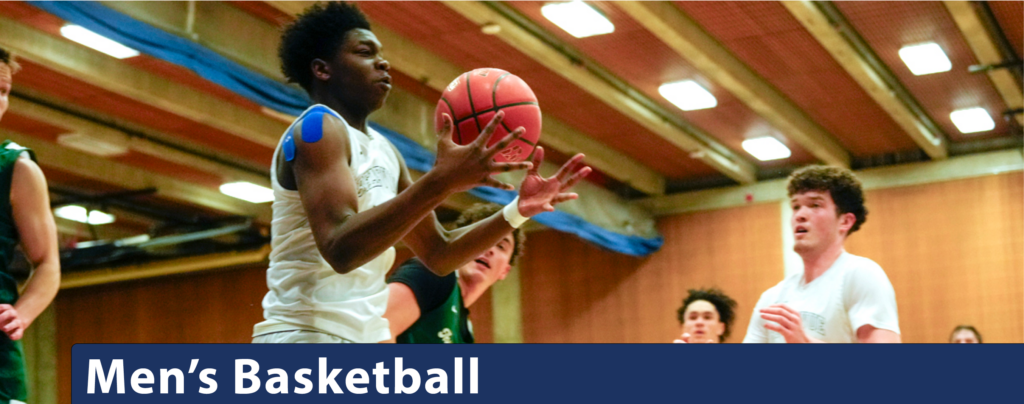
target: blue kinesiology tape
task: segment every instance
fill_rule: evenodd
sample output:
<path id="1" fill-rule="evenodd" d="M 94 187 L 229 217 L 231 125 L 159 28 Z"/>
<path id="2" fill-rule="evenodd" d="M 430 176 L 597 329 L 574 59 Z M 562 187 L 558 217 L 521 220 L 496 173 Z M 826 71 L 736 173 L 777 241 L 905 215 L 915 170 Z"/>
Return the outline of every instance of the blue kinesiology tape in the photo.
<path id="1" fill-rule="evenodd" d="M 323 115 L 330 112 L 326 109 L 318 106 L 310 111 L 302 118 L 301 131 L 302 140 L 307 143 L 314 143 L 322 139 L 323 135 Z M 292 161 L 295 156 L 296 148 L 293 133 L 288 133 L 283 142 L 285 157 L 286 161 Z"/>

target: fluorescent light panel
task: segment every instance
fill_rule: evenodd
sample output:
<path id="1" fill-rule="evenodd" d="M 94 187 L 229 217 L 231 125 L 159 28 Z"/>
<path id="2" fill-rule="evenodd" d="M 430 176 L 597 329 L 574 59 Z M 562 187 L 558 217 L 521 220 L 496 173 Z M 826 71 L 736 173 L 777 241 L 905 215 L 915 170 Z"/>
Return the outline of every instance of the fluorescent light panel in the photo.
<path id="1" fill-rule="evenodd" d="M 96 210 L 88 211 L 85 207 L 77 205 L 66 205 L 54 210 L 55 216 L 82 223 L 86 223 L 94 225 L 99 225 L 111 223 L 115 221 L 115 216 L 101 211 Z"/>
<path id="2" fill-rule="evenodd" d="M 543 16 L 576 38 L 582 38 L 614 32 L 614 25 L 602 14 L 591 6 L 581 1 L 574 1 L 565 3 L 550 3 L 542 6 L 541 11 Z"/>
<path id="3" fill-rule="evenodd" d="M 913 74 L 917 76 L 948 71 L 951 69 L 951 63 L 947 56 L 938 44 L 931 42 L 906 46 L 899 50 L 899 56 L 908 67 Z"/>
<path id="4" fill-rule="evenodd" d="M 950 114 L 950 118 L 959 131 L 965 134 L 987 131 L 991 130 L 995 128 L 995 123 L 991 117 L 985 109 L 978 107 L 973 108 L 963 109 L 954 111 Z"/>
<path id="5" fill-rule="evenodd" d="M 685 111 L 697 110 L 711 108 L 717 106 L 717 99 L 709 92 L 692 80 L 685 80 L 664 84 L 659 87 L 659 93 L 670 102 Z"/>
<path id="6" fill-rule="evenodd" d="M 791 152 L 789 148 L 773 137 L 760 137 L 742 141 L 742 148 L 760 161 L 767 161 L 787 158 L 791 156 Z"/>
<path id="7" fill-rule="evenodd" d="M 66 38 L 73 41 L 116 58 L 123 59 L 138 56 L 140 53 L 136 50 L 125 46 L 117 42 L 95 33 L 80 26 L 70 24 L 63 26 L 60 30 L 61 34 Z"/>
<path id="8" fill-rule="evenodd" d="M 258 185 L 243 181 L 239 182 L 227 183 L 221 185 L 219 189 L 223 194 L 253 203 L 261 203 L 270 202 L 274 200 L 273 190 Z"/>

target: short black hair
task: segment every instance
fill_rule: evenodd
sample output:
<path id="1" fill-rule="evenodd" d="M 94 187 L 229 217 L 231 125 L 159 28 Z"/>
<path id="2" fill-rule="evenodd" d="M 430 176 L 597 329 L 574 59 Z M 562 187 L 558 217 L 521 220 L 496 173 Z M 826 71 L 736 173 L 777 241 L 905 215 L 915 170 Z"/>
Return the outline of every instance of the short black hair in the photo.
<path id="1" fill-rule="evenodd" d="M 953 338 L 958 331 L 964 330 L 968 330 L 974 333 L 979 343 L 983 343 L 982 337 L 980 333 L 976 329 L 976 328 L 971 325 L 958 325 L 951 333 L 949 339 L 950 342 L 953 342 Z"/>
<path id="2" fill-rule="evenodd" d="M 286 27 L 283 31 L 278 52 L 283 73 L 289 82 L 297 83 L 309 93 L 313 80 L 311 66 L 313 59 L 327 60 L 334 56 L 345 39 L 347 33 L 354 29 L 370 29 L 370 25 L 364 14 L 354 5 L 343 2 L 316 3 L 298 16 L 296 20 Z"/>
<path id="3" fill-rule="evenodd" d="M 13 55 L 8 51 L 0 46 L 0 63 L 4 64 L 10 67 L 12 75 L 20 70 L 20 65 L 16 61 Z"/>
<path id="4" fill-rule="evenodd" d="M 723 333 L 719 338 L 719 342 L 723 342 L 729 335 L 731 331 L 731 326 L 735 319 L 735 310 L 737 306 L 737 302 L 725 294 L 720 289 L 714 288 L 706 289 L 691 289 L 688 291 L 689 295 L 684 299 L 682 305 L 677 312 L 677 318 L 680 324 L 684 323 L 686 318 L 685 315 L 687 307 L 694 302 L 702 300 L 707 301 L 714 305 L 719 315 L 721 322 L 725 324 L 725 329 Z"/>
<path id="5" fill-rule="evenodd" d="M 463 212 L 455 222 L 457 228 L 467 226 L 487 218 L 502 210 L 503 206 L 492 203 L 477 203 L 472 206 Z M 523 254 L 525 248 L 526 234 L 521 229 L 517 228 L 512 232 L 514 243 L 513 250 L 510 256 L 510 264 L 514 265 L 519 257 Z"/>
<path id="6" fill-rule="evenodd" d="M 855 215 L 855 222 L 847 234 L 848 236 L 858 230 L 867 219 L 868 211 L 866 207 L 862 184 L 850 170 L 843 168 L 831 166 L 812 165 L 800 169 L 794 172 L 789 176 L 787 188 L 789 197 L 809 191 L 828 192 L 836 205 L 837 209 L 837 215 L 851 213 Z"/>

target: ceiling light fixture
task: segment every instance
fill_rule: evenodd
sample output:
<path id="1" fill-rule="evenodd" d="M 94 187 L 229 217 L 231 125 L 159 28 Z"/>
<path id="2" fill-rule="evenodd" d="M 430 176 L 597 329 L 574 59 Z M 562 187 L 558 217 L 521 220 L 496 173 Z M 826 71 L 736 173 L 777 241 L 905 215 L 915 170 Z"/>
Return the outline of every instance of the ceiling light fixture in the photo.
<path id="1" fill-rule="evenodd" d="M 951 69 L 951 63 L 947 56 L 939 45 L 933 42 L 924 43 L 905 46 L 898 51 L 900 57 L 908 67 L 913 74 L 917 76 L 948 71 Z"/>
<path id="2" fill-rule="evenodd" d="M 262 203 L 274 201 L 273 191 L 265 187 L 243 181 L 222 184 L 219 188 L 221 193 L 226 195 L 253 203 Z"/>
<path id="3" fill-rule="evenodd" d="M 87 223 L 93 225 L 99 225 L 111 223 L 115 221 L 115 216 L 98 210 L 87 210 L 85 207 L 77 205 L 65 205 L 54 210 L 54 215 L 66 219 L 82 223 Z"/>
<path id="4" fill-rule="evenodd" d="M 117 42 L 77 25 L 69 24 L 64 26 L 60 29 L 61 35 L 70 40 L 119 59 L 123 59 L 138 56 L 140 53 L 136 50 L 125 46 Z"/>
<path id="5" fill-rule="evenodd" d="M 542 15 L 556 25 L 576 38 L 581 38 L 610 33 L 614 32 L 615 27 L 600 11 L 582 1 L 574 1 L 559 3 L 549 3 L 541 7 Z"/>
<path id="6" fill-rule="evenodd" d="M 985 109 L 978 107 L 957 110 L 950 113 L 950 118 L 959 131 L 964 134 L 988 131 L 995 128 L 995 123 L 991 117 Z"/>
<path id="7" fill-rule="evenodd" d="M 774 137 L 766 136 L 762 137 L 744 140 L 742 143 L 742 148 L 760 161 L 768 161 L 782 159 L 790 157 L 791 153 L 790 149 Z"/>
<path id="8" fill-rule="evenodd" d="M 712 108 L 717 106 L 717 99 L 709 92 L 692 80 L 685 80 L 661 85 L 658 90 L 663 97 L 684 111 L 688 111 Z"/>

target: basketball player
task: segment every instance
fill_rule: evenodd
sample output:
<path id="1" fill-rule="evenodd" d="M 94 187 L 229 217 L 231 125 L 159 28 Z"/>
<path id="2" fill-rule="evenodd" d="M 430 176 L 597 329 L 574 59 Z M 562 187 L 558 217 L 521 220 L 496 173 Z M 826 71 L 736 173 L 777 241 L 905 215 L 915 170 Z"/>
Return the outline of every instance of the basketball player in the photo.
<path id="1" fill-rule="evenodd" d="M 976 329 L 976 328 L 970 325 L 958 325 L 953 331 L 950 336 L 949 341 L 950 343 L 969 344 L 978 344 L 982 343 L 982 338 L 980 334 Z"/>
<path id="2" fill-rule="evenodd" d="M 544 179 L 531 169 L 520 187 L 520 197 L 500 212 L 474 225 L 450 233 L 441 227 L 432 211 L 448 196 L 483 184 L 509 190 L 513 188 L 490 177 L 496 173 L 539 166 L 544 152 L 538 147 L 532 162 L 497 163 L 491 158 L 524 132 L 520 127 L 493 147 L 484 145 L 504 116 L 500 111 L 471 145 L 459 146 L 452 141 L 452 117 L 445 115 L 434 168 L 414 183 L 400 154 L 384 137 L 367 126 L 367 116 L 382 106 L 392 86 L 388 62 L 382 57 L 382 47 L 357 7 L 342 2 L 313 5 L 283 32 L 279 54 L 286 77 L 304 87 L 314 102 L 283 134 L 272 163 L 271 178 L 274 191 L 271 262 L 267 274 L 269 291 L 263 301 L 265 321 L 254 326 L 254 342 L 377 342 L 391 339 L 387 320 L 383 318 L 389 294 L 383 278 L 395 259 L 394 245 L 402 240 L 430 270 L 443 277 L 489 248 L 531 216 L 554 209 L 553 205 L 578 197 L 566 191 L 591 170 L 580 164 L 583 155 L 576 155 L 551 178 Z"/>
<path id="3" fill-rule="evenodd" d="M 787 186 L 793 212 L 792 223 L 795 241 L 794 250 L 802 257 L 804 272 L 788 277 L 763 293 L 755 308 L 744 342 L 785 342 L 789 343 L 826 342 L 846 343 L 861 342 L 897 343 L 901 341 L 894 289 L 882 268 L 870 259 L 849 254 L 843 249 L 844 241 L 865 222 L 867 211 L 860 182 L 849 170 L 835 167 L 809 166 L 792 173 Z"/>
<path id="4" fill-rule="evenodd" d="M 721 290 L 714 288 L 708 289 L 690 289 L 688 295 L 677 312 L 677 316 L 682 332 L 681 338 L 673 341 L 677 343 L 722 343 L 730 334 L 732 324 L 735 318 L 736 301 L 724 294 Z"/>
<path id="5" fill-rule="evenodd" d="M 526 235 L 518 228 L 506 234 L 499 242 L 470 262 L 462 266 L 456 272 L 443 277 L 438 277 L 415 258 L 408 260 L 388 279 L 389 297 L 385 318 L 389 321 L 392 335 L 397 337 L 397 343 L 474 343 L 472 328 L 468 319 L 468 308 L 492 285 L 506 277 L 515 261 L 522 253 Z M 491 216 L 503 209 L 497 204 L 477 204 L 462 213 L 456 221 L 456 227 L 465 227 Z"/>
<path id="6" fill-rule="evenodd" d="M 24 403 L 27 399 L 27 386 L 23 352 L 20 340 L 26 330 L 55 297 L 60 283 L 60 271 L 55 222 L 51 213 L 47 182 L 31 151 L 8 140 L 0 144 L 0 193 L 7 194 L 0 199 L 0 277 L 0 348 L 0 403 Z M 12 77 L 20 68 L 5 49 L 0 49 L 0 120 L 7 110 L 12 84 Z M 33 263 L 34 271 L 20 298 L 16 281 L 8 271 L 19 240 L 25 256 Z"/>

